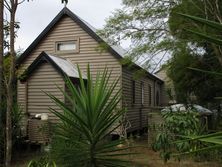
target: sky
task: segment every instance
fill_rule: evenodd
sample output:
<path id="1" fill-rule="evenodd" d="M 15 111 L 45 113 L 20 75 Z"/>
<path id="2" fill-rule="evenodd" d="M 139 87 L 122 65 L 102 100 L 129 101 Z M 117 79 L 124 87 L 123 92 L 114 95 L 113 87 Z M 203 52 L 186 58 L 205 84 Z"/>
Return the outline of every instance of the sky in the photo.
<path id="1" fill-rule="evenodd" d="M 30 0 L 32 1 L 22 3 L 18 8 L 16 17 L 16 21 L 20 22 L 20 29 L 18 30 L 16 42 L 16 49 L 21 49 L 25 50 L 35 39 L 51 21 L 59 12 L 64 6 L 64 4 L 61 4 L 61 0 Z M 105 23 L 105 19 L 109 17 L 114 10 L 121 7 L 121 0 L 69 0 L 67 6 L 70 10 L 89 23 L 96 28 L 102 28 Z"/>

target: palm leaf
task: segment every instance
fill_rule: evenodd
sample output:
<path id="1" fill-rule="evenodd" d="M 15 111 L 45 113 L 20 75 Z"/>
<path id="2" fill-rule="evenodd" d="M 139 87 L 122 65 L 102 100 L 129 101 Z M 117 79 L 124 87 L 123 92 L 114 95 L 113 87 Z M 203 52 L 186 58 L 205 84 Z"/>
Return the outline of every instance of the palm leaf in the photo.
<path id="1" fill-rule="evenodd" d="M 209 20 L 202 18 L 190 15 L 180 13 L 176 13 L 181 16 L 192 20 L 198 23 L 201 23 L 207 25 L 211 27 L 222 31 L 222 24 L 220 24 L 220 23 Z"/>
<path id="2" fill-rule="evenodd" d="M 116 88 L 119 82 L 119 78 L 111 82 L 110 80 L 111 74 L 106 67 L 102 72 L 98 72 L 95 79 L 92 78 L 89 65 L 88 64 L 87 73 L 87 85 L 84 80 L 80 69 L 78 66 L 80 88 L 75 87 L 67 76 L 65 79 L 66 86 L 70 93 L 61 90 L 66 98 L 72 106 L 71 107 L 56 97 L 50 94 L 47 94 L 63 112 L 51 108 L 50 110 L 61 120 L 56 129 L 53 142 L 53 152 L 58 162 L 62 163 L 65 166 L 70 167 L 74 165 L 77 166 L 127 166 L 127 160 L 122 160 L 120 157 L 128 155 L 128 147 L 123 148 L 119 148 L 116 146 L 125 142 L 122 140 L 112 141 L 108 141 L 104 138 L 113 132 L 119 125 L 120 118 L 125 114 L 126 110 L 118 108 L 121 98 L 121 90 Z"/>
<path id="3" fill-rule="evenodd" d="M 213 71 L 209 71 L 201 69 L 196 68 L 188 67 L 188 69 L 200 72 L 213 75 L 222 76 L 222 73 L 217 72 Z"/>
<path id="4" fill-rule="evenodd" d="M 200 37 L 201 37 L 209 42 L 214 43 L 218 45 L 222 45 L 222 40 L 219 39 L 205 34 L 200 32 L 198 32 L 191 30 L 183 29 L 186 31 L 196 35 Z"/>
<path id="5" fill-rule="evenodd" d="M 212 21 L 202 18 L 198 17 L 185 14 L 180 13 L 176 13 L 179 15 L 188 19 L 190 19 L 198 23 L 199 23 L 209 26 L 209 27 L 217 29 L 222 31 L 222 24 L 218 23 L 219 22 Z M 188 32 L 196 35 L 208 41 L 209 42 L 219 45 L 222 45 L 222 40 L 218 38 L 211 36 L 213 35 L 208 35 L 202 32 L 199 32 L 188 29 L 183 29 Z"/>

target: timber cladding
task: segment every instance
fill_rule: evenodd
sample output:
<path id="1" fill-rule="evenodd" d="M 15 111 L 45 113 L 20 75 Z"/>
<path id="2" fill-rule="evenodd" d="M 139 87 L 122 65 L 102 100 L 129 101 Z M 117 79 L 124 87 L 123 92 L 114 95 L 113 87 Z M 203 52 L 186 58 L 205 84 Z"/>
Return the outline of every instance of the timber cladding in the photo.
<path id="1" fill-rule="evenodd" d="M 157 91 L 161 91 L 161 84 L 157 82 L 148 76 L 146 75 L 140 77 L 136 79 L 135 79 L 134 75 L 136 71 L 137 70 L 131 70 L 127 67 L 123 67 L 122 70 L 122 87 L 123 93 L 122 106 L 126 108 L 127 108 L 127 114 L 126 119 L 130 122 L 131 126 L 130 131 L 141 129 L 148 126 L 147 121 L 148 123 L 148 114 L 154 106 L 158 105 L 156 103 L 155 97 Z"/>
<path id="2" fill-rule="evenodd" d="M 99 43 L 94 39 L 69 17 L 64 15 L 52 29 L 41 41 L 33 50 L 24 60 L 20 65 L 18 69 L 20 75 L 24 72 L 35 59 L 39 56 L 42 51 L 44 51 L 49 54 L 55 55 L 69 60 L 74 64 L 78 64 L 83 71 L 86 72 L 87 64 L 89 63 L 91 68 L 92 74 L 95 79 L 96 72 L 104 70 L 105 67 L 108 67 L 111 72 L 112 70 L 111 82 L 121 76 L 121 69 L 122 67 L 119 61 L 111 53 L 107 52 L 102 52 L 102 53 L 97 50 Z M 56 84 L 61 87 L 65 91 L 64 82 L 62 76 L 48 63 L 44 63 L 34 70 L 31 76 L 26 83 L 22 83 L 18 80 L 18 102 L 26 113 L 27 112 L 32 116 L 39 113 L 48 113 L 51 120 L 57 120 L 51 113 L 48 109 L 51 107 L 56 108 L 55 104 L 53 104 L 43 91 L 54 94 L 61 99 L 65 99 L 64 98 L 60 91 L 56 88 Z M 55 48 L 56 41 L 57 42 L 65 39 L 70 40 L 78 38 L 79 40 L 79 53 L 56 53 Z M 121 86 L 121 78 L 116 88 L 118 90 Z M 28 121 L 23 121 L 23 124 L 26 125 Z M 24 93 L 27 88 L 27 95 Z M 26 84 L 28 87 L 26 88 Z"/>
<path id="3" fill-rule="evenodd" d="M 27 96 L 28 104 L 28 113 L 29 111 L 31 117 L 35 116 L 36 114 L 47 113 L 48 113 L 50 120 L 55 121 L 57 118 L 50 112 L 49 111 L 49 107 L 57 110 L 60 111 L 60 108 L 45 94 L 47 93 L 51 94 L 55 96 L 59 99 L 63 101 L 64 101 L 64 96 L 62 92 L 58 90 L 57 86 L 59 86 L 63 91 L 64 89 L 64 82 L 62 76 L 53 68 L 51 64 L 47 63 L 42 63 L 32 74 L 30 78 L 29 78 L 27 82 L 28 84 L 28 98 Z"/>
<path id="4" fill-rule="evenodd" d="M 130 70 L 121 64 L 120 60 L 122 59 L 121 51 L 114 47 L 108 46 L 108 50 L 102 52 L 97 49 L 100 47 L 100 42 L 105 42 L 100 38 L 98 37 L 94 31 L 89 27 L 88 23 L 86 23 L 66 8 L 64 8 L 28 48 L 18 60 L 18 75 L 22 75 L 25 71 L 40 55 L 44 51 L 45 54 L 65 59 L 75 65 L 78 64 L 83 73 L 86 73 L 87 64 L 89 64 L 93 78 L 95 78 L 98 71 L 103 71 L 106 66 L 112 73 L 110 79 L 110 83 L 120 77 L 119 83 L 118 83 L 114 92 L 122 87 L 122 101 L 120 101 L 119 106 L 127 107 L 127 118 L 131 125 L 130 131 L 140 129 L 147 126 L 147 115 L 150 110 L 150 107 L 157 106 L 157 100 L 160 105 L 161 103 L 161 92 L 163 82 L 155 76 L 146 72 L 145 76 L 134 81 L 134 87 L 132 83 L 134 71 Z M 63 95 L 57 87 L 58 86 L 64 91 L 66 91 L 63 77 L 54 66 L 46 60 L 38 64 L 24 83 L 18 81 L 17 86 L 18 90 L 17 94 L 18 102 L 26 113 L 28 113 L 31 117 L 37 114 L 44 113 L 48 113 L 50 120 L 54 122 L 58 119 L 49 111 L 49 107 L 59 110 L 59 109 L 47 96 L 45 92 L 50 93 L 62 100 L 66 101 Z M 76 50 L 72 51 L 57 51 L 58 43 L 69 43 L 69 41 L 75 41 Z M 23 124 L 25 127 L 27 124 L 27 119 L 24 119 Z M 141 69 L 139 66 L 135 65 L 136 69 Z M 157 92 L 159 92 L 159 95 L 157 99 Z"/>

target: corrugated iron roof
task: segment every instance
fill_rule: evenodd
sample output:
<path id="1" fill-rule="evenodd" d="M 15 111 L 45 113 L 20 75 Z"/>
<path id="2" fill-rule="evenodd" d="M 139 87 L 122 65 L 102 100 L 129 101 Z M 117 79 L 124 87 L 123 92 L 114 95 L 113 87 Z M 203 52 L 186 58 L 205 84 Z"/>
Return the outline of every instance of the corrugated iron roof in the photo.
<path id="1" fill-rule="evenodd" d="M 75 78 L 79 78 L 79 75 L 77 66 L 73 64 L 73 63 L 66 59 L 58 57 L 59 56 L 56 56 L 48 54 L 49 58 L 64 72 L 67 76 Z M 83 72 L 82 75 L 83 79 L 87 79 L 87 77 Z"/>
<path id="2" fill-rule="evenodd" d="M 29 66 L 24 72 L 21 76 L 24 76 L 19 80 L 23 81 L 27 80 L 31 75 L 33 71 L 35 71 L 39 65 L 40 65 L 44 62 L 50 63 L 61 75 L 73 78 L 79 78 L 79 75 L 77 65 L 74 64 L 68 60 L 57 56 L 47 54 L 47 53 L 43 51 Z M 87 79 L 87 77 L 82 71 L 82 77 L 83 79 Z"/>

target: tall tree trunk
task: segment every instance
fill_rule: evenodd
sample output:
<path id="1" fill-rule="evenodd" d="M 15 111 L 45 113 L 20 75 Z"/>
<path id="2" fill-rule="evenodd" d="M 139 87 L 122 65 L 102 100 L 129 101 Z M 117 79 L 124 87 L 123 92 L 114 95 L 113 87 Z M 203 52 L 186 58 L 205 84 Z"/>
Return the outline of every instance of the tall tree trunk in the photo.
<path id="1" fill-rule="evenodd" d="M 12 149 L 12 119 L 11 115 L 13 108 L 14 99 L 13 94 L 14 96 L 13 90 L 14 92 L 15 71 L 15 62 L 16 56 L 14 47 L 15 39 L 15 31 L 14 27 L 15 23 L 15 15 L 18 3 L 18 1 L 14 0 L 16 1 L 11 1 L 10 21 L 10 69 L 9 78 L 7 84 L 7 94 L 6 98 L 7 102 L 6 124 L 6 158 L 5 163 L 6 167 L 9 167 L 11 163 Z"/>
<path id="2" fill-rule="evenodd" d="M 3 87 L 3 42 L 4 44 L 3 39 L 4 41 L 3 36 L 3 9 L 4 1 L 2 0 L 0 0 L 0 129 L 2 129 L 2 114 L 3 110 L 2 103 Z"/>
<path id="3" fill-rule="evenodd" d="M 2 103 L 3 88 L 2 84 L 3 82 L 2 83 L 3 79 L 3 50 L 4 46 L 3 46 L 4 44 L 3 39 L 4 41 L 3 27 L 4 29 L 3 24 L 3 15 L 4 1 L 2 0 L 0 0 L 0 128 L 1 130 L 2 121 L 1 123 L 2 117 L 2 107 L 1 103 Z"/>
<path id="4" fill-rule="evenodd" d="M 3 93 L 3 49 L 4 41 L 3 43 L 4 38 L 3 29 L 3 17 L 4 1 L 2 0 L 0 0 L 0 138 L 3 138 L 1 139 L 0 140 L 0 141 L 4 141 L 4 133 L 2 129 L 3 129 L 3 124 L 2 120 L 3 122 L 2 116 L 3 118 L 3 101 L 2 103 L 3 97 L 2 99 Z M 2 143 L 0 143 L 1 144 L 3 145 L 0 145 L 0 150 L 2 151 L 4 148 L 4 144 Z M 4 157 L 2 153 L 0 153 L 0 158 L 4 159 L 2 158 Z M 4 161 L 0 159 L 0 164 Z"/>

